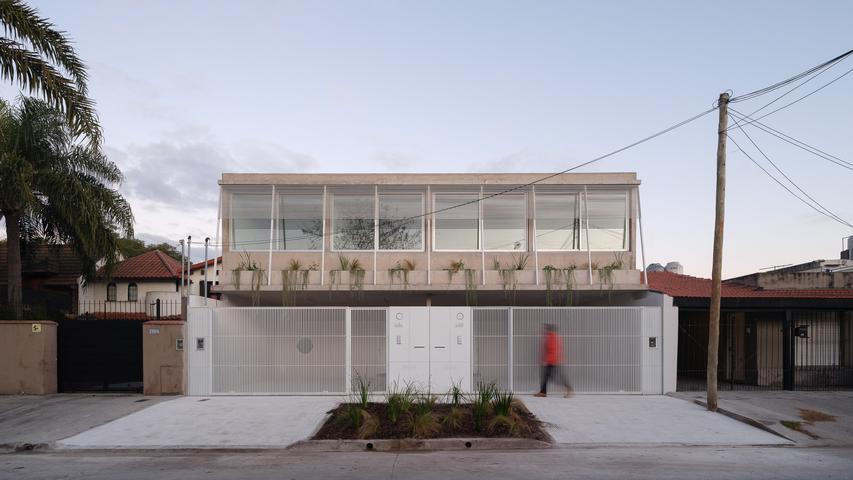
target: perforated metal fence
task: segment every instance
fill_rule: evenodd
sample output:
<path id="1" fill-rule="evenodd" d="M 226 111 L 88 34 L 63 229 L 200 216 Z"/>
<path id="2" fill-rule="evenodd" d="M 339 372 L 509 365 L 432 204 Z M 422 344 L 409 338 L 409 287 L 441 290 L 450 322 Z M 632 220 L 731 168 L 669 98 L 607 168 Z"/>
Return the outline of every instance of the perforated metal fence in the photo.
<path id="1" fill-rule="evenodd" d="M 388 310 L 384 308 L 307 307 L 233 308 L 213 308 L 193 307 L 188 310 L 189 390 L 190 395 L 305 394 L 344 394 L 357 389 L 359 381 L 369 385 L 370 391 L 379 392 L 386 390 L 388 371 Z M 544 324 L 554 324 L 562 340 L 564 356 L 561 368 L 576 392 L 641 393 L 661 393 L 662 360 L 659 348 L 644 348 L 647 336 L 660 336 L 660 309 L 645 307 L 570 307 L 536 308 L 481 307 L 473 309 L 471 364 L 472 385 L 493 383 L 500 388 L 521 393 L 537 391 L 540 383 Z"/>
<path id="2" fill-rule="evenodd" d="M 241 394 L 340 392 L 346 391 L 346 308 L 221 308 L 213 310 L 212 337 L 212 392 Z"/>
<path id="3" fill-rule="evenodd" d="M 353 390 L 357 390 L 359 381 L 368 386 L 371 392 L 385 391 L 387 379 L 387 309 L 383 308 L 368 309 L 351 309 L 351 343 L 352 355 L 351 376 L 353 384 Z"/>

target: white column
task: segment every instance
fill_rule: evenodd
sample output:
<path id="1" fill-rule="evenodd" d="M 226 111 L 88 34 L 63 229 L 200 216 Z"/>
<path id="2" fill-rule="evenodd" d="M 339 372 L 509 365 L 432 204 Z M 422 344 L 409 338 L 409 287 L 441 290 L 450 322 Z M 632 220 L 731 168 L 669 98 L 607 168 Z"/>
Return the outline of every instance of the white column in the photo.
<path id="1" fill-rule="evenodd" d="M 592 266 L 590 245 L 589 234 L 589 226 L 588 203 L 588 197 L 587 186 L 584 184 L 583 206 L 584 205 L 585 230 L 586 242 L 586 248 L 588 256 L 588 262 L 589 284 L 592 285 L 593 283 L 593 271 Z"/>
<path id="2" fill-rule="evenodd" d="M 532 231 L 530 234 L 531 239 L 529 243 L 531 249 L 532 248 L 534 253 L 535 275 L 535 281 L 536 285 L 540 285 L 540 270 L 539 265 L 538 250 L 536 247 L 537 230 L 536 223 L 536 195 L 535 184 L 531 186 L 531 193 L 532 219 Z"/>
<path id="3" fill-rule="evenodd" d="M 323 185 L 322 203 L 321 226 L 322 237 L 321 238 L 321 263 L 320 267 L 321 285 L 325 285 L 325 265 L 326 243 L 326 232 L 327 210 L 327 186 Z"/>
<path id="4" fill-rule="evenodd" d="M 485 263 L 485 254 L 483 236 L 484 236 L 483 213 L 483 187 L 481 184 L 480 189 L 478 207 L 478 237 L 481 254 L 481 265 L 482 285 L 486 286 Z"/>
<path id="5" fill-rule="evenodd" d="M 270 222 L 270 239 L 268 255 L 268 270 L 267 268 L 268 285 L 271 285 L 272 271 L 271 272 L 272 264 L 272 253 L 275 229 L 275 185 L 272 185 L 271 190 L 271 197 Z"/>
<path id="6" fill-rule="evenodd" d="M 433 247 L 432 237 L 434 226 L 433 227 L 432 216 L 433 204 L 431 194 L 431 186 L 427 184 L 426 199 L 424 203 L 424 207 L 428 213 L 424 219 L 423 243 L 427 253 L 427 265 L 428 285 L 432 285 L 431 270 L 431 251 Z"/>
<path id="7" fill-rule="evenodd" d="M 345 370 L 346 368 L 345 379 L 346 384 L 345 393 L 349 395 L 352 390 L 352 335 L 351 314 L 351 310 L 348 306 L 345 311 Z"/>
<path id="8" fill-rule="evenodd" d="M 639 235 L 641 251 L 642 271 L 643 269 L 644 284 L 648 285 L 648 281 L 646 267 L 645 250 L 643 238 L 642 218 L 640 198 L 639 187 L 635 188 L 637 203 L 637 214 L 639 231 Z"/>

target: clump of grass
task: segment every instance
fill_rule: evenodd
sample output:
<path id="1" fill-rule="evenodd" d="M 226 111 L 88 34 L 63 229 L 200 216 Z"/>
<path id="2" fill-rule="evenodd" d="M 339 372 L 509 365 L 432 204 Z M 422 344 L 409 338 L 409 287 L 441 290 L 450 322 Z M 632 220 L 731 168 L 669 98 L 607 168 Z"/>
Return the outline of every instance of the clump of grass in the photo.
<path id="1" fill-rule="evenodd" d="M 819 439 L 820 437 L 807 429 L 803 426 L 802 422 L 796 421 L 785 420 L 781 420 L 780 423 L 787 428 L 791 429 L 804 434 L 814 439 Z"/>
<path id="2" fill-rule="evenodd" d="M 370 383 L 365 381 L 359 374 L 353 381 L 354 385 L 354 403 L 363 409 L 367 408 L 369 402 L 370 388 Z"/>
<path id="3" fill-rule="evenodd" d="M 460 405 L 463 399 L 463 394 L 460 383 L 453 382 L 450 390 L 447 396 L 452 406 L 457 407 Z"/>
<path id="4" fill-rule="evenodd" d="M 438 417 L 434 414 L 434 409 L 438 399 L 437 397 L 428 393 L 419 396 L 412 409 L 410 421 L 412 436 L 415 438 L 426 438 L 434 435 L 440 430 L 441 426 Z"/>
<path id="5" fill-rule="evenodd" d="M 475 393 L 471 401 L 472 413 L 475 431 L 482 431 L 483 426 L 483 422 L 488 414 L 491 407 L 491 402 L 497 389 L 495 383 L 478 383 Z"/>
<path id="6" fill-rule="evenodd" d="M 491 405 L 494 411 L 495 415 L 509 416 L 512 412 L 513 408 L 514 397 L 512 392 L 494 390 L 492 396 Z"/>
<path id="7" fill-rule="evenodd" d="M 386 396 L 387 408 L 389 420 L 392 424 L 396 424 L 403 415 L 409 414 L 412 408 L 416 394 L 416 390 L 412 384 L 407 384 L 402 389 L 395 383 Z"/>

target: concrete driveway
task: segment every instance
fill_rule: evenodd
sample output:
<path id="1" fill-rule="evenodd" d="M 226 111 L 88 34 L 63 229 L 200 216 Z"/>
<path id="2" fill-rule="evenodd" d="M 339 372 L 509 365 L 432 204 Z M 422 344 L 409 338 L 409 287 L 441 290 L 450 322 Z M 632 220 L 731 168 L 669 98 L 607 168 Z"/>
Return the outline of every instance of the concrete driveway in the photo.
<path id="1" fill-rule="evenodd" d="M 58 442 L 57 448 L 96 449 L 246 448 L 282 448 L 309 437 L 319 426 L 327 413 L 341 401 L 341 397 L 319 396 L 258 396 L 236 397 L 217 397 L 182 397 L 167 401 Z"/>
<path id="2" fill-rule="evenodd" d="M 135 394 L 57 394 L 41 396 L 0 395 L 0 445 L 11 446 L 25 444 L 49 444 L 63 438 L 77 434 L 166 400 L 171 397 L 146 397 Z"/>
<path id="3" fill-rule="evenodd" d="M 719 409 L 745 417 L 795 441 L 798 446 L 822 446 L 853 447 L 853 391 L 833 391 L 829 392 L 811 391 L 719 391 Z M 704 401 L 705 393 L 688 392 L 676 394 L 683 399 Z"/>
<path id="4" fill-rule="evenodd" d="M 698 445 L 783 445 L 793 443 L 783 438 L 717 413 L 710 412 L 692 402 L 667 396 L 605 395 L 577 395 L 568 399 L 557 396 L 538 398 L 524 395 L 520 397 L 528 407 L 539 419 L 547 424 L 547 430 L 558 444 L 603 444 L 622 445 L 645 444 Z"/>

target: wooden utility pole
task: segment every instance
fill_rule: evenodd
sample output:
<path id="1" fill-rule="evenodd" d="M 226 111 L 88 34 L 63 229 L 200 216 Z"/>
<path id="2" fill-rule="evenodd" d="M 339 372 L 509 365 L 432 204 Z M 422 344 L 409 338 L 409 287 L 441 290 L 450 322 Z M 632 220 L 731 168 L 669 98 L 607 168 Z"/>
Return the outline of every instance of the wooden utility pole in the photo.
<path id="1" fill-rule="evenodd" d="M 719 328 L 721 297 L 721 278 L 724 225 L 726 148 L 729 94 L 724 92 L 720 95 L 718 103 L 719 113 L 717 156 L 716 207 L 713 251 L 712 286 L 710 304 L 707 368 L 707 410 L 716 411 L 718 406 L 717 383 L 718 350 L 719 346 Z"/>

